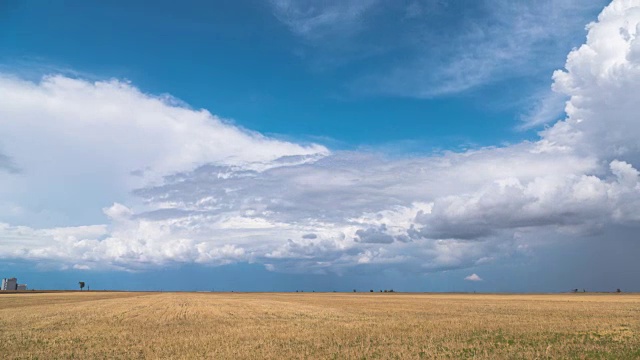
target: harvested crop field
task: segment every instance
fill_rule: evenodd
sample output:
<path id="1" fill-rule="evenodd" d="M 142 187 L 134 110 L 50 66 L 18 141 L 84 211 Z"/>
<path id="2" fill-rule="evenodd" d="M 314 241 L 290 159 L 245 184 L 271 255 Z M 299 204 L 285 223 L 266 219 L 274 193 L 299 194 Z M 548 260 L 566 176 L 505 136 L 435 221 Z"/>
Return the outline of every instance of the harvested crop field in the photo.
<path id="1" fill-rule="evenodd" d="M 61 292 L 53 293 L 0 294 L 0 352 L 2 358 L 15 359 L 125 359 L 148 358 L 197 359 L 201 358 L 258 359 L 306 358 L 311 359 L 371 359 L 474 358 L 487 359 L 504 358 L 527 359 L 540 358 L 611 359 L 640 358 L 640 295 L 628 294 L 498 295 L 365 293 L 350 294 L 336 293 L 176 293 Z"/>

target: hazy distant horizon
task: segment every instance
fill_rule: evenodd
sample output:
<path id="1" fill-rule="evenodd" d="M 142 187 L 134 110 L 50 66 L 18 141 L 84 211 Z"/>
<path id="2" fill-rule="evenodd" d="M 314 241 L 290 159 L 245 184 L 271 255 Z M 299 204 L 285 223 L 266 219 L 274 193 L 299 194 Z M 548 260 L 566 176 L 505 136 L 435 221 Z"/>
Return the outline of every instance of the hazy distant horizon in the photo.
<path id="1" fill-rule="evenodd" d="M 427 0 L 388 2 L 382 0 L 185 2 L 160 1 L 151 6 L 147 2 L 36 4 L 9 1 L 0 4 L 0 277 L 16 277 L 32 289 L 72 289 L 82 280 L 93 289 L 136 290 L 339 291 L 392 289 L 413 292 L 564 292 L 572 290 L 640 292 L 640 171 L 640 0 L 487 1 L 468 3 Z"/>

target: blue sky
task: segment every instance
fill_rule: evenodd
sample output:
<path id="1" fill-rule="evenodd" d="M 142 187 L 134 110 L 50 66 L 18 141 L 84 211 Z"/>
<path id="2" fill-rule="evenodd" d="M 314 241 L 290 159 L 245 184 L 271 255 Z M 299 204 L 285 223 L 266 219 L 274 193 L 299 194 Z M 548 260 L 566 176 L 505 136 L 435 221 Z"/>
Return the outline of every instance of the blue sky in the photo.
<path id="1" fill-rule="evenodd" d="M 637 174 L 639 152 L 635 89 L 637 1 L 478 1 L 471 4 L 442 0 L 390 1 L 379 0 L 337 1 L 241 0 L 168 2 L 116 1 L 102 2 L 4 1 L 0 7 L 0 276 L 18 276 L 35 288 L 65 288 L 82 279 L 96 288 L 194 290 L 338 290 L 392 288 L 411 291 L 561 291 L 576 287 L 606 290 L 610 287 L 640 290 L 640 285 L 631 274 L 639 270 L 631 258 L 610 267 L 607 259 L 623 257 L 638 246 L 628 240 L 639 225 L 635 209 L 640 197 Z"/>
<path id="2" fill-rule="evenodd" d="M 544 35 L 532 49 L 547 51 L 541 64 L 536 53 L 522 54 L 522 59 L 507 60 L 504 69 L 513 74 L 469 83 L 471 87 L 447 96 L 421 96 L 421 89 L 407 83 L 407 90 L 375 91 L 358 83 L 377 76 L 384 78 L 393 69 L 425 60 L 425 71 L 438 71 L 441 66 L 463 56 L 455 46 L 471 26 L 484 26 L 492 10 L 491 5 L 479 2 L 471 6 L 452 3 L 386 3 L 371 5 L 370 14 L 354 22 L 366 24 L 357 25 L 341 19 L 347 35 L 322 33 L 310 39 L 291 31 L 268 2 L 256 1 L 218 2 L 194 1 L 176 6 L 174 2 L 160 1 L 151 6 L 143 2 L 116 2 L 104 4 L 96 2 L 70 2 L 62 6 L 55 2 L 22 2 L 4 6 L 1 59 L 4 65 L 33 72 L 35 77 L 50 71 L 67 71 L 88 77 L 128 79 L 147 93 L 169 93 L 196 108 L 206 108 L 247 128 L 264 133 L 301 138 L 325 137 L 337 142 L 336 146 L 350 148 L 411 140 L 421 142 L 420 149 L 456 148 L 462 145 L 491 145 L 519 140 L 530 135 L 516 131 L 519 117 L 529 111 L 531 97 L 549 88 L 551 71 L 561 67 L 568 51 L 584 39 L 584 23 L 593 19 L 604 3 L 597 2 L 578 13 L 571 12 L 571 26 L 563 34 L 567 39 Z M 496 41 L 487 35 L 475 40 L 481 46 Z M 322 7 L 322 2 L 301 3 L 301 9 Z M 414 18 L 406 18 L 411 8 L 425 9 Z M 424 88 L 445 86 L 434 79 Z M 348 27 L 363 27 L 357 34 Z"/>

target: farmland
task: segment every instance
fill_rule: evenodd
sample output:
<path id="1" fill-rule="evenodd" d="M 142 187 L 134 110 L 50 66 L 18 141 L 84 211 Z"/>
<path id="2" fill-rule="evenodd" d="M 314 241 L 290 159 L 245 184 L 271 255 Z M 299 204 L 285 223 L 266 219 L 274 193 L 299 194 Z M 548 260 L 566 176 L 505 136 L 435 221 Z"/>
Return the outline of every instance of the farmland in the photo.
<path id="1" fill-rule="evenodd" d="M 365 359 L 477 358 L 484 359 L 507 358 L 605 358 L 609 359 L 640 358 L 640 295 L 626 294 L 489 295 L 485 294 L 311 293 L 290 294 L 276 293 L 140 293 L 118 292 L 51 292 L 53 293 L 0 294 L 0 354 L 7 359 L 55 359 L 216 358 L 247 359 L 314 358 L 329 359 L 336 358 Z"/>

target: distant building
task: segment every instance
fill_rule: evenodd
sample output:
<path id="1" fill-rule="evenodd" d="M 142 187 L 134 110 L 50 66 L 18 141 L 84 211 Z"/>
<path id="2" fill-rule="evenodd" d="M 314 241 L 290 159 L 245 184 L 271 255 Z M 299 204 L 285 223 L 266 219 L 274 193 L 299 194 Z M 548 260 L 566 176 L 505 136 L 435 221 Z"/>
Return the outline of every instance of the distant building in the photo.
<path id="1" fill-rule="evenodd" d="M 16 278 L 4 278 L 2 281 L 2 285 L 1 290 L 6 291 L 17 290 L 17 286 L 18 286 Z"/>
<path id="2" fill-rule="evenodd" d="M 27 289 L 27 284 L 17 284 L 17 290 L 20 291 L 26 291 Z"/>

